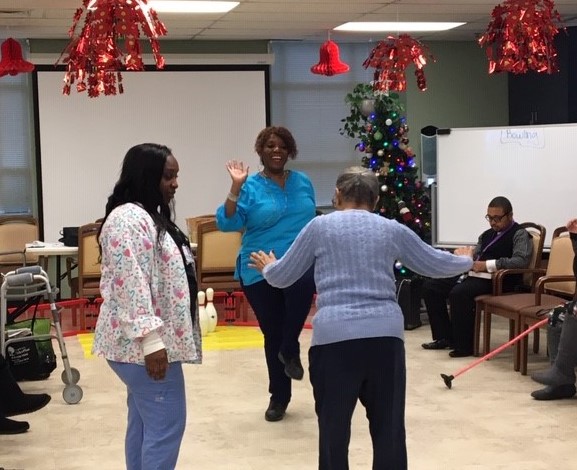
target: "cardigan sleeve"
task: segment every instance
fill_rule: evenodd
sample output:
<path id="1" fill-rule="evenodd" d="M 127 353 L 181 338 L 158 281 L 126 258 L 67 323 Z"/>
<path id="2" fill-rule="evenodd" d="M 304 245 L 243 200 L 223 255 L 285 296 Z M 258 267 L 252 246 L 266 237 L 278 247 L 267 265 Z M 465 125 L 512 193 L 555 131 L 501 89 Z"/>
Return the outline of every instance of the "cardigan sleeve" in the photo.
<path id="1" fill-rule="evenodd" d="M 317 219 L 312 219 L 301 231 L 284 256 L 280 259 L 266 266 L 263 270 L 263 275 L 269 284 L 275 287 L 282 288 L 288 287 L 302 277 L 305 273 L 313 264 L 315 260 L 315 248 L 318 237 L 316 235 Z"/>

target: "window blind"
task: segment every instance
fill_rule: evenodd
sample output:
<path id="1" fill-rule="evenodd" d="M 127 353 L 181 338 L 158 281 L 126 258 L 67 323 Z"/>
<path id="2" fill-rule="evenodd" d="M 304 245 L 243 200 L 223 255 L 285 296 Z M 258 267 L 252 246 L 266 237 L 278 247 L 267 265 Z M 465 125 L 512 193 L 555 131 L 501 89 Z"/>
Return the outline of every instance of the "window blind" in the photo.
<path id="1" fill-rule="evenodd" d="M 7 75 L 0 79 L 0 214 L 31 214 L 36 213 L 35 186 L 33 122 L 30 74 L 19 74 L 14 76 Z"/>
<path id="2" fill-rule="evenodd" d="M 270 44 L 275 57 L 271 72 L 271 124 L 286 126 L 294 135 L 299 151 L 297 159 L 289 164 L 291 168 L 305 172 L 311 179 L 315 189 L 318 206 L 330 206 L 337 176 L 346 167 L 361 164 L 361 154 L 355 150 L 356 141 L 339 133 L 344 118 L 349 115 L 350 108 L 344 101 L 346 94 L 350 93 L 358 82 L 368 83 L 372 78 L 372 69 L 366 70 L 361 66 L 373 48 L 365 43 L 340 44 L 340 59 L 350 65 L 350 72 L 329 77 L 313 74 L 309 68 L 319 62 L 320 43 L 311 43 L 274 41 Z"/>

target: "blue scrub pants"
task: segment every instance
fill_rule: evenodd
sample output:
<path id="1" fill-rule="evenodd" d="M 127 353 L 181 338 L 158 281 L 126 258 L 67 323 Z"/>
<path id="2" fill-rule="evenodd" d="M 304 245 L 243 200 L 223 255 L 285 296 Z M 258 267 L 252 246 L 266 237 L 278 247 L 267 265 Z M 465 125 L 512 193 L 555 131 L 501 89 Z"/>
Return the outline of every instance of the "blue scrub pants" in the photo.
<path id="1" fill-rule="evenodd" d="M 171 470 L 175 468 L 186 423 L 186 402 L 184 380 L 181 362 L 170 363 L 165 379 L 156 381 L 149 377 L 144 366 L 140 365 L 108 361 L 109 365 L 127 387 L 128 420 L 125 444 L 126 470 Z"/>

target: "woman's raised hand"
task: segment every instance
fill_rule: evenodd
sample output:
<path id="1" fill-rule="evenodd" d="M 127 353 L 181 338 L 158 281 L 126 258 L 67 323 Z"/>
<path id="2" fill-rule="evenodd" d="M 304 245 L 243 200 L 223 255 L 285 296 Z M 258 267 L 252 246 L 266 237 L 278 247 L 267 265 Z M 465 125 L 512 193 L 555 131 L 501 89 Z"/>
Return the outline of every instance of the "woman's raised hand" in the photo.
<path id="1" fill-rule="evenodd" d="M 244 162 L 235 160 L 231 160 L 226 163 L 226 167 L 232 179 L 233 183 L 238 184 L 239 186 L 243 184 L 246 180 L 248 176 L 249 167 L 247 165 L 245 169 Z"/>

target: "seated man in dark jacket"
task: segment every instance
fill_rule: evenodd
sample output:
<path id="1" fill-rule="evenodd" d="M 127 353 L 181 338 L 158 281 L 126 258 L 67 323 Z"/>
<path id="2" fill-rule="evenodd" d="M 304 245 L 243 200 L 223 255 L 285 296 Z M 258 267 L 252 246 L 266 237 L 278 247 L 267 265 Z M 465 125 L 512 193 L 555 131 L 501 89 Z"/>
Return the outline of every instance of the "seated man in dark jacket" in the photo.
<path id="1" fill-rule="evenodd" d="M 424 282 L 422 294 L 427 310 L 432 331 L 433 341 L 422 345 L 423 349 L 454 349 L 448 354 L 452 357 L 465 357 L 473 354 L 475 309 L 475 296 L 492 293 L 491 273 L 499 269 L 516 268 L 525 268 L 529 266 L 533 249 L 533 245 L 530 234 L 514 221 L 512 206 L 507 198 L 500 196 L 491 200 L 485 217 L 492 227 L 480 235 L 474 251 L 474 268 L 466 275 L 443 279 L 429 279 Z M 510 291 L 522 282 L 522 277 L 514 275 L 505 278 L 504 291 Z M 449 310 L 446 304 L 448 298 Z"/>

